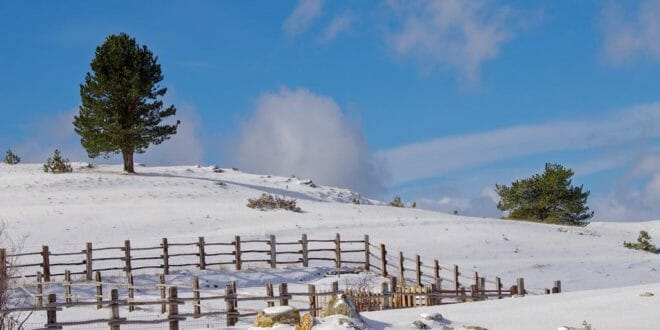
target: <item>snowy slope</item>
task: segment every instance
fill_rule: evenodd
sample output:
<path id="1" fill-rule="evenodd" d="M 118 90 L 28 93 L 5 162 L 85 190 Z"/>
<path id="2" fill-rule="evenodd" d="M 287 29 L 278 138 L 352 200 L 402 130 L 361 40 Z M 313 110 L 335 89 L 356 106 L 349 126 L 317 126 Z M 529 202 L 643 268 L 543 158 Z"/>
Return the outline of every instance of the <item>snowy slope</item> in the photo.
<path id="1" fill-rule="evenodd" d="M 127 239 L 147 245 L 158 242 L 162 236 L 189 241 L 201 235 L 214 240 L 223 239 L 229 241 L 236 233 L 249 238 L 275 234 L 283 238 L 299 238 L 301 233 L 324 238 L 339 232 L 345 237 L 361 238 L 363 234 L 369 234 L 373 242 L 384 242 L 392 253 L 403 251 L 411 255 L 418 253 L 425 259 L 438 259 L 444 265 L 459 264 L 463 270 L 476 271 L 485 276 L 500 276 L 508 283 L 521 276 L 525 278 L 528 289 L 548 288 L 554 280 L 562 280 L 564 291 L 619 287 L 660 282 L 660 256 L 622 248 L 622 242 L 635 240 L 639 230 L 646 230 L 655 238 L 660 238 L 660 221 L 636 223 L 597 223 L 581 228 L 457 216 L 421 210 L 388 207 L 362 198 L 354 193 L 344 189 L 311 185 L 303 179 L 248 174 L 227 169 L 222 173 L 213 172 L 212 167 L 181 166 L 177 167 L 137 167 L 138 175 L 121 174 L 121 166 L 101 166 L 91 169 L 77 162 L 73 173 L 53 175 L 42 172 L 41 165 L 0 165 L 0 218 L 8 223 L 12 236 L 28 235 L 25 250 L 37 250 L 43 243 L 55 248 L 81 248 L 86 241 L 117 244 Z M 258 197 L 263 191 L 296 199 L 304 213 L 281 211 L 263 212 L 245 207 L 248 198 Z M 350 202 L 356 198 L 361 200 L 361 206 Z"/>

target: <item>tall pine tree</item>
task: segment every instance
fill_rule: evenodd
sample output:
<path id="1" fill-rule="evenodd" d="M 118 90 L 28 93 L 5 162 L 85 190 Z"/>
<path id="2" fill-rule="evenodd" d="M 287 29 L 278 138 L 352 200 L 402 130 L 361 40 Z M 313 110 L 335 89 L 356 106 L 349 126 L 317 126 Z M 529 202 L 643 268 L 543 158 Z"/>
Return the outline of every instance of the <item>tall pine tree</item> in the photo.
<path id="1" fill-rule="evenodd" d="M 559 164 L 546 163 L 544 173 L 534 175 L 530 178 L 516 181 L 509 187 L 502 185 L 496 185 L 496 190 L 502 199 L 497 206 L 501 211 L 509 211 L 509 218 L 573 225 L 582 225 L 587 223 L 586 221 L 593 216 L 593 212 L 589 212 L 586 202 L 590 192 L 584 191 L 582 186 L 576 187 L 571 186 L 571 178 L 575 172 Z"/>
<path id="2" fill-rule="evenodd" d="M 161 124 L 163 119 L 175 115 L 176 109 L 173 104 L 163 110 L 162 98 L 166 93 L 167 89 L 158 85 L 164 79 L 157 59 L 147 47 L 139 45 L 136 40 L 124 33 L 108 36 L 103 44 L 96 48 L 95 56 L 90 65 L 92 72 L 86 73 L 85 82 L 80 86 L 81 102 L 79 113 L 74 119 L 75 130 L 81 137 L 81 143 L 91 158 L 122 153 L 125 172 L 134 173 L 133 154 L 145 152 L 150 144 L 156 145 L 161 143 L 177 132 L 179 121 L 172 125 Z"/>

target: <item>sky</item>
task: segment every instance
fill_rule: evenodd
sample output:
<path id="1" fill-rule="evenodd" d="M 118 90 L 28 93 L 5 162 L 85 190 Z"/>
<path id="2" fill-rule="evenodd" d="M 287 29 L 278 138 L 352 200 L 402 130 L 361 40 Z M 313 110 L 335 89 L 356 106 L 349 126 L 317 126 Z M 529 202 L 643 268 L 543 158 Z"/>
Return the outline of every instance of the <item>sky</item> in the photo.
<path id="1" fill-rule="evenodd" d="M 80 87 L 96 49 L 108 35 L 125 32 L 157 54 L 165 78 L 161 85 L 169 88 L 164 101 L 177 107 L 181 125 L 175 137 L 135 158 L 146 165 L 216 164 L 252 172 L 309 178 L 318 183 L 350 188 L 370 197 L 387 200 L 397 195 L 421 208 L 478 216 L 503 216 L 496 208 L 495 184 L 507 184 L 542 171 L 546 162 L 560 163 L 576 171 L 572 183 L 591 191 L 588 203 L 598 221 L 634 221 L 660 219 L 660 26 L 660 1 L 360 1 L 297 0 L 293 1 L 119 1 L 89 2 L 65 1 L 0 1 L 0 149 L 12 149 L 26 162 L 41 163 L 58 147 L 70 160 L 89 161 L 71 123 L 80 103 Z M 93 162 L 120 162 L 118 157 Z"/>

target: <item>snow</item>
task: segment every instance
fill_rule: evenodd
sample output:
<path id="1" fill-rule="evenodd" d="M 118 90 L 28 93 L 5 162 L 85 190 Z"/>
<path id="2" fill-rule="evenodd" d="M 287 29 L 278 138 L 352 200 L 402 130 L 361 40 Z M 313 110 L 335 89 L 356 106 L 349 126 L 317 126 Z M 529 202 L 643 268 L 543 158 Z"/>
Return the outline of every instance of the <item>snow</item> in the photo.
<path id="1" fill-rule="evenodd" d="M 659 319 L 648 308 L 657 308 L 660 278 L 660 255 L 622 248 L 623 241 L 635 241 L 640 230 L 646 230 L 660 244 L 660 221 L 625 223 L 593 223 L 585 227 L 572 227 L 493 219 L 458 216 L 416 209 L 389 207 L 345 189 L 310 184 L 315 179 L 251 174 L 224 168 L 220 174 L 212 166 L 136 167 L 137 174 L 126 176 L 118 165 L 101 165 L 89 168 L 83 163 L 73 163 L 74 172 L 63 174 L 43 173 L 40 164 L 0 165 L 0 220 L 5 221 L 13 238 L 26 235 L 24 251 L 39 251 L 44 243 L 54 251 L 81 250 L 86 242 L 116 246 L 129 238 L 134 246 L 154 246 L 165 236 L 172 242 L 190 242 L 203 235 L 207 241 L 231 241 L 234 235 L 241 235 L 242 239 L 263 238 L 273 234 L 280 240 L 297 240 L 303 232 L 313 238 L 328 239 L 338 232 L 346 239 L 360 239 L 367 233 L 373 243 L 385 243 L 391 256 L 402 250 L 408 257 L 418 254 L 427 262 L 437 258 L 442 266 L 458 264 L 466 275 L 476 271 L 490 279 L 497 275 L 509 286 L 518 277 L 524 277 L 527 289 L 537 292 L 552 285 L 554 280 L 562 280 L 563 294 L 444 306 L 427 310 L 365 313 L 368 318 L 384 324 L 403 325 L 407 328 L 423 313 L 439 312 L 450 321 L 500 329 L 517 328 L 512 322 L 534 318 L 545 328 L 555 329 L 563 325 L 579 326 L 584 319 L 593 324 L 596 329 L 617 328 L 608 325 L 632 324 L 642 329 Z M 201 274 L 219 285 L 230 279 L 239 279 L 239 289 L 260 286 L 265 282 L 330 283 L 329 279 L 314 275 L 325 272 L 322 268 L 308 270 L 252 271 Z M 264 192 L 296 199 L 303 212 L 263 211 L 246 208 L 247 199 L 258 197 Z M 190 273 L 182 272 L 172 275 L 184 282 L 189 279 Z M 638 297 L 642 290 L 657 293 L 652 297 Z M 607 308 L 618 308 L 615 314 Z"/>

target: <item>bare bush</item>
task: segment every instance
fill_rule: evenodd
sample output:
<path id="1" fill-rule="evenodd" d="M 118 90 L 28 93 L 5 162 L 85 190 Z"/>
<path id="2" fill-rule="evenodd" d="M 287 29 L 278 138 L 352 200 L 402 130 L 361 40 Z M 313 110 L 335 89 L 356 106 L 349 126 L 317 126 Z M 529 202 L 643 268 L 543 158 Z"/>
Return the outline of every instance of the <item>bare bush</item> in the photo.
<path id="1" fill-rule="evenodd" d="M 32 314 L 31 312 L 26 316 L 19 312 L 9 312 L 5 310 L 14 305 L 20 305 L 24 304 L 26 299 L 21 296 L 13 296 L 15 284 L 11 278 L 17 275 L 16 269 L 10 266 L 16 263 L 16 257 L 7 257 L 19 253 L 22 249 L 23 243 L 25 239 L 16 240 L 10 237 L 7 232 L 7 226 L 5 222 L 0 221 L 0 257 L 0 330 L 18 329 L 22 329 L 25 322 Z"/>
<path id="2" fill-rule="evenodd" d="M 258 209 L 263 211 L 275 209 L 282 209 L 291 211 L 296 212 L 302 212 L 301 208 L 296 205 L 297 200 L 293 199 L 287 199 L 283 197 L 276 197 L 272 195 L 267 193 L 263 193 L 259 198 L 253 199 L 248 199 L 247 207 Z"/>

